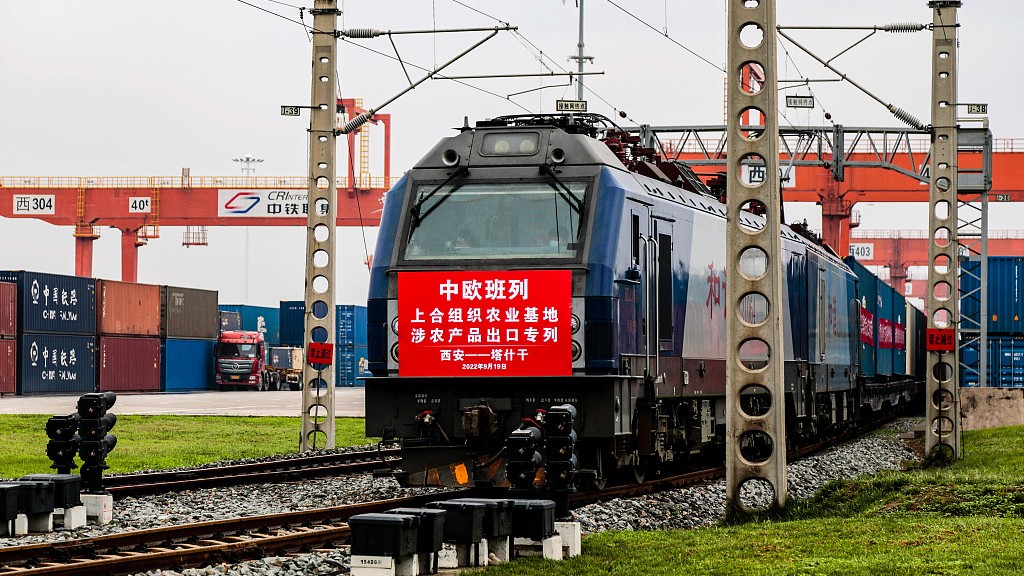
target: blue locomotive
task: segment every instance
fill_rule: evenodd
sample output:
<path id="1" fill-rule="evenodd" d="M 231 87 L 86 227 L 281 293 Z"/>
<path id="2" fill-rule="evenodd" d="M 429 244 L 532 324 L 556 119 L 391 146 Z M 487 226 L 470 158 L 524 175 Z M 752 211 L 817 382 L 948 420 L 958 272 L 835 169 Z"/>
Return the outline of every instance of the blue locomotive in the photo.
<path id="1" fill-rule="evenodd" d="M 545 484 L 557 468 L 563 481 L 601 484 L 617 473 L 637 481 L 666 464 L 721 451 L 725 441 L 726 275 L 724 190 L 710 188 L 683 163 L 661 161 L 635 137 L 597 115 L 507 116 L 464 126 L 459 134 L 442 140 L 388 192 L 372 267 L 368 301 L 369 377 L 366 381 L 366 435 L 400 440 L 404 447 L 401 480 L 411 484 Z M 787 442 L 792 447 L 858 424 L 876 414 L 902 409 L 920 390 L 919 311 L 878 297 L 881 282 L 854 260 L 848 264 L 801 226 L 783 227 L 785 377 Z M 741 315 L 754 321 L 768 313 L 762 300 L 741 301 Z M 741 398 L 745 409 L 756 413 L 768 398 L 754 389 Z M 763 227 L 761 214 L 744 212 L 742 226 Z M 765 351 L 748 348 L 741 362 L 763 362 Z M 888 369 L 881 369 L 876 358 L 881 349 L 888 351 Z M 740 263 L 753 269 L 766 264 L 754 259 Z"/>

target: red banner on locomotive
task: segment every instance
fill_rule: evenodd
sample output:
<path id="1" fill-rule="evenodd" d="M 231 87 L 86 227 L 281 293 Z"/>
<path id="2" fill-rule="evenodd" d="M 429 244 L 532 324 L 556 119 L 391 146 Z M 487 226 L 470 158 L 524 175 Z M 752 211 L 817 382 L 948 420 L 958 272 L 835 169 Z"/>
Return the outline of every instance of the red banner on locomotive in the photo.
<path id="1" fill-rule="evenodd" d="M 525 270 L 521 271 L 483 271 L 403 272 L 398 274 L 399 303 L 398 323 L 401 376 L 566 376 L 572 374 L 571 321 L 571 272 L 567 270 Z"/>

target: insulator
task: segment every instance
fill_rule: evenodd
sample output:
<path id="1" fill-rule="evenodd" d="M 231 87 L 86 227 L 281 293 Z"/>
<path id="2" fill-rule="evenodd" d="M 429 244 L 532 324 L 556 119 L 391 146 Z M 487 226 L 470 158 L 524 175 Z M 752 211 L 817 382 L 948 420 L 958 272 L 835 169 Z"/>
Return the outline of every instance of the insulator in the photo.
<path id="1" fill-rule="evenodd" d="M 341 129 L 341 133 L 346 134 L 353 132 L 368 121 L 373 116 L 373 111 L 367 111 L 357 116 L 344 125 L 345 126 Z"/>
<path id="2" fill-rule="evenodd" d="M 887 32 L 896 33 L 908 33 L 922 31 L 927 27 L 924 24 L 903 22 L 901 23 L 892 23 L 881 26 L 880 29 Z"/>
<path id="3" fill-rule="evenodd" d="M 367 28 L 356 28 L 342 31 L 342 35 L 349 38 L 372 38 L 377 37 L 383 34 L 382 30 Z"/>
<path id="4" fill-rule="evenodd" d="M 889 105 L 888 108 L 891 113 L 898 119 L 903 122 L 919 130 L 924 130 L 926 126 L 910 113 L 900 108 L 893 105 Z"/>

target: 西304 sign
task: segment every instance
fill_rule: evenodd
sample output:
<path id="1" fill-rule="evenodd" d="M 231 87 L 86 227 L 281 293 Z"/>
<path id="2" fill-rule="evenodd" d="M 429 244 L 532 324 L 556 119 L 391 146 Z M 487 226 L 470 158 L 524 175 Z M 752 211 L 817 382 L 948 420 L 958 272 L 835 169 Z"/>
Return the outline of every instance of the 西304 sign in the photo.
<path id="1" fill-rule="evenodd" d="M 39 195 L 13 195 L 13 215 L 55 215 L 55 195 L 37 194 Z"/>

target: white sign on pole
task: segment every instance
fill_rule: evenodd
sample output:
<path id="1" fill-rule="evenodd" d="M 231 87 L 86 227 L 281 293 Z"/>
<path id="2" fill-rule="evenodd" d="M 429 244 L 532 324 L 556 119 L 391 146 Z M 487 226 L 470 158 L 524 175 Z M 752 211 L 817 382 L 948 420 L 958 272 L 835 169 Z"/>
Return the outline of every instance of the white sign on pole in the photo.
<path id="1" fill-rule="evenodd" d="M 859 260 L 874 260 L 874 247 L 873 243 L 851 243 L 849 249 L 849 254 Z"/>

